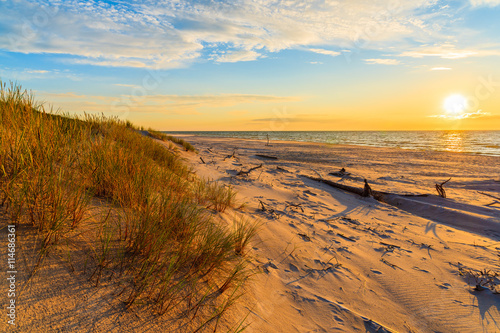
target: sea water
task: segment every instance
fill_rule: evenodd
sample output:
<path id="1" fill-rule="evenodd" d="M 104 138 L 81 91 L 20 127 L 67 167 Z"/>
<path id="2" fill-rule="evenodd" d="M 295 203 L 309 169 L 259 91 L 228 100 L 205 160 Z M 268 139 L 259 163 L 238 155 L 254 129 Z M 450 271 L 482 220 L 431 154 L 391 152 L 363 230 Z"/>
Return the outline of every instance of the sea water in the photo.
<path id="1" fill-rule="evenodd" d="M 380 147 L 389 147 L 406 149 L 429 150 L 445 151 L 500 156 L 500 131 L 271 131 L 267 132 L 247 131 L 202 131 L 184 132 L 167 132 L 171 134 L 191 134 L 203 136 L 256 139 L 275 141 L 294 141 L 367 146 Z"/>

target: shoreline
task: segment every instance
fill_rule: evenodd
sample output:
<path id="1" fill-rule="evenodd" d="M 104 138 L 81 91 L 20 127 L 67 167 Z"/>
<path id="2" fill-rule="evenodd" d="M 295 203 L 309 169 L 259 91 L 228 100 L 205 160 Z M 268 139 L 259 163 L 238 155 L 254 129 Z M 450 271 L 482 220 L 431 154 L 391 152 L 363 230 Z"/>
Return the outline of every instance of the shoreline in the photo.
<path id="1" fill-rule="evenodd" d="M 306 144 L 320 144 L 336 146 L 359 147 L 385 148 L 394 149 L 398 149 L 410 151 L 419 151 L 423 152 L 427 151 L 438 152 L 444 152 L 474 155 L 485 156 L 500 157 L 500 151 L 492 153 L 475 151 L 458 151 L 451 149 L 428 148 L 424 147 L 405 147 L 390 145 L 353 143 L 349 144 L 318 141 L 298 140 L 294 140 L 278 139 L 274 138 L 269 141 L 274 142 Z M 236 139 L 254 141 L 258 141 L 266 143 L 267 139 L 263 133 L 263 138 L 253 138 L 234 136 L 217 136 L 202 134 L 197 134 L 193 132 L 186 132 L 185 134 L 181 132 L 173 132 L 163 131 L 165 133 L 182 138 L 197 137 L 201 137 L 213 139 Z M 500 132 L 500 131 L 466 131 L 469 132 Z M 500 146 L 494 146 L 494 149 L 500 149 Z M 430 132 L 443 132 L 441 131 L 427 131 Z M 361 132 L 372 132 L 370 131 L 358 131 Z M 352 131 L 344 131 L 348 133 Z M 414 131 L 418 133 L 422 131 Z M 399 132 L 398 130 L 393 132 Z"/>

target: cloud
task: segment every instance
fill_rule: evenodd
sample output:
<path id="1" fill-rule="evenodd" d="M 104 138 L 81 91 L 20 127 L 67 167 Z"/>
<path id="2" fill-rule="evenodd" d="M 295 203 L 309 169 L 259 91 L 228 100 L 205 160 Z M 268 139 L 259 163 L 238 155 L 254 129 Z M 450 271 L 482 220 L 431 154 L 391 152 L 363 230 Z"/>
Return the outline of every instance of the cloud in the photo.
<path id="1" fill-rule="evenodd" d="M 25 70 L 26 73 L 35 74 L 43 74 L 50 73 L 50 71 L 44 70 Z"/>
<path id="2" fill-rule="evenodd" d="M 458 115 L 446 115 L 442 114 L 438 115 L 432 115 L 428 117 L 434 118 L 447 119 L 454 120 L 469 119 L 473 119 L 488 116 L 492 115 L 491 114 L 487 112 L 483 112 L 482 110 L 479 110 L 475 112 L 465 113 Z"/>
<path id="3" fill-rule="evenodd" d="M 452 70 L 452 68 L 446 67 L 436 67 L 429 69 L 432 71 L 443 71 Z"/>
<path id="4" fill-rule="evenodd" d="M 457 49 L 454 45 L 448 44 L 442 44 L 444 45 L 426 46 L 420 47 L 413 50 L 403 52 L 398 56 L 405 57 L 419 58 L 430 57 L 436 57 L 444 59 L 462 59 L 470 57 L 496 56 L 500 55 L 500 51 L 496 50 L 486 49 Z"/>
<path id="5" fill-rule="evenodd" d="M 261 55 L 254 51 L 241 50 L 243 51 L 239 51 L 229 52 L 215 57 L 216 62 L 231 62 L 229 63 L 244 61 L 253 61 L 258 59 Z"/>
<path id="6" fill-rule="evenodd" d="M 400 61 L 396 59 L 365 59 L 365 62 L 369 64 L 373 64 L 390 65 L 396 65 L 400 64 Z"/>
<path id="7" fill-rule="evenodd" d="M 492 7 L 499 6 L 500 4 L 500 0 L 470 0 L 471 5 L 475 7 L 483 6 Z"/>
<path id="8" fill-rule="evenodd" d="M 209 59 L 209 49 L 230 50 L 225 53 L 217 52 L 213 60 L 219 62 L 251 61 L 281 50 L 310 48 L 312 52 L 335 56 L 337 52 L 313 47 L 318 45 L 353 50 L 368 47 L 383 47 L 385 42 L 394 43 L 418 35 L 420 40 L 433 39 L 439 23 L 436 17 L 426 12 L 434 6 L 435 0 L 400 1 L 395 5 L 384 0 L 352 0 L 348 2 L 316 0 L 264 1 L 259 0 L 219 1 L 175 1 L 159 2 L 151 0 L 128 2 L 117 1 L 113 2 L 60 1 L 51 3 L 41 0 L 19 0 L 5 3 L 0 14 L 0 49 L 12 52 L 52 54 L 69 63 L 85 65 L 158 69 L 181 68 L 203 58 Z"/>
<path id="9" fill-rule="evenodd" d="M 339 55 L 342 53 L 338 52 L 329 50 L 313 48 L 310 48 L 309 51 L 320 54 L 332 56 L 334 57 Z"/>

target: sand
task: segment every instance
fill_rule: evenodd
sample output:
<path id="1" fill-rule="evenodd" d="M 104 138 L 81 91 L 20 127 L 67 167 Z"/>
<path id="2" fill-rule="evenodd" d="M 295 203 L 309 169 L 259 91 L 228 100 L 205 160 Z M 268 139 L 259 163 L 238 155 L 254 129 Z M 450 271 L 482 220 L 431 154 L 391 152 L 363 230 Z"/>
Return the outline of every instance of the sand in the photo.
<path id="1" fill-rule="evenodd" d="M 255 273 L 246 283 L 244 295 L 220 328 L 223 333 L 239 320 L 244 320 L 248 332 L 500 332 L 500 295 L 495 293 L 495 285 L 500 282 L 493 272 L 499 272 L 500 207 L 491 196 L 500 197 L 500 157 L 382 148 L 287 142 L 273 142 L 267 147 L 265 141 L 187 136 L 183 138 L 196 146 L 200 153 L 179 152 L 199 176 L 231 186 L 238 192 L 237 199 L 244 208 L 226 210 L 224 218 L 230 221 L 242 217 L 261 225 L 248 251 Z M 127 312 L 106 288 L 94 288 L 81 276 L 72 272 L 62 256 L 50 258 L 36 277 L 23 287 L 18 309 L 16 332 L 168 332 L 168 323 L 145 312 Z M 318 177 L 317 172 L 326 179 L 351 186 L 362 187 L 365 178 L 374 190 L 394 193 L 386 203 L 342 191 L 304 177 Z M 451 178 L 445 186 L 447 199 L 438 197 L 434 186 Z M 29 257 L 30 235 L 25 238 L 20 256 Z M 327 175 L 344 167 L 351 175 L 344 177 Z M 489 270 L 490 281 L 473 277 L 484 269 Z M 236 173 L 261 165 L 246 176 Z M 5 315 L 0 325 L 0 331 L 7 331 Z M 255 154 L 276 156 L 276 160 L 259 157 Z M 402 197 L 406 194 L 428 194 L 421 197 Z M 25 259 L 25 267 L 33 265 L 32 259 Z M 2 305 L 5 313 L 6 297 L 2 295 Z M 477 288 L 476 284 L 485 284 L 486 289 Z M 235 157 L 225 158 L 235 150 Z M 2 230 L 2 239 L 6 239 L 6 231 Z M 20 273 L 20 282 L 27 278 Z"/>

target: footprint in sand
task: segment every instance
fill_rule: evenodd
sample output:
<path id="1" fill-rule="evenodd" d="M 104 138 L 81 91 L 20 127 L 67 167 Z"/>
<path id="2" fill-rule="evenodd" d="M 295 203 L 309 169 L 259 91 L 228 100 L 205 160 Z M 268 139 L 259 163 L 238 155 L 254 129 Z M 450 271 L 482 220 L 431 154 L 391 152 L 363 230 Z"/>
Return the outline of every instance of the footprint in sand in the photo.
<path id="1" fill-rule="evenodd" d="M 380 275 L 383 273 L 379 271 L 374 269 L 371 269 L 371 273 L 372 272 L 376 274 Z"/>
<path id="2" fill-rule="evenodd" d="M 300 270 L 295 265 L 290 263 L 289 266 L 290 271 L 297 272 Z"/>

